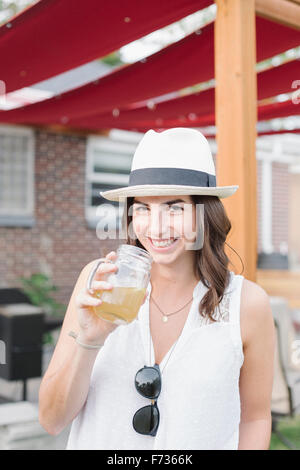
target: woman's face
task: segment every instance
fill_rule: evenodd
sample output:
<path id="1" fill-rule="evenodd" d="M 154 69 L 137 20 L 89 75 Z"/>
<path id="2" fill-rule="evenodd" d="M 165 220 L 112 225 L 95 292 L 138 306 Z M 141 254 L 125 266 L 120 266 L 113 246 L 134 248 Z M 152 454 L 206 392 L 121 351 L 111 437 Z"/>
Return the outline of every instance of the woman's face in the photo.
<path id="1" fill-rule="evenodd" d="M 132 209 L 132 224 L 134 233 L 140 242 L 152 256 L 155 262 L 160 263 L 171 263 L 181 255 L 186 255 L 187 251 L 196 238 L 196 208 L 190 196 L 186 195 L 184 196 L 155 196 L 135 197 Z"/>

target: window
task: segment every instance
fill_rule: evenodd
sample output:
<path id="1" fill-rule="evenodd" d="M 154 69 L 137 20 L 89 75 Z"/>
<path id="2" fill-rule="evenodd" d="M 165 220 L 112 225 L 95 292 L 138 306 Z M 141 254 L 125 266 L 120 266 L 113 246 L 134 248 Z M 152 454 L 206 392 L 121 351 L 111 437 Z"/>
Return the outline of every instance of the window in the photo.
<path id="1" fill-rule="evenodd" d="M 7 126 L 0 126 L 0 225 L 5 226 L 32 226 L 34 222 L 34 135 L 32 130 Z"/>
<path id="2" fill-rule="evenodd" d="M 128 185 L 132 158 L 138 142 L 129 141 L 124 139 L 114 140 L 108 137 L 94 137 L 89 137 L 87 145 L 86 174 L 86 218 L 89 226 L 95 228 L 102 215 L 110 223 L 116 223 L 116 229 L 121 229 L 121 221 L 124 205 L 123 203 L 109 201 L 101 197 L 99 192 L 117 188 Z"/>

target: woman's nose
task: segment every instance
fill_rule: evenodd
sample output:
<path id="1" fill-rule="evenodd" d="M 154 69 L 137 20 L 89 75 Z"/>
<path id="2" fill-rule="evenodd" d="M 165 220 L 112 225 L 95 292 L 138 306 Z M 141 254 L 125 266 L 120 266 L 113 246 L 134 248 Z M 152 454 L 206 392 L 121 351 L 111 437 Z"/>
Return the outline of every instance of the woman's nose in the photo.
<path id="1" fill-rule="evenodd" d="M 168 211 L 164 210 L 160 208 L 156 208 L 151 210 L 150 221 L 150 233 L 152 238 L 163 238 L 163 237 L 168 229 L 169 225 Z"/>

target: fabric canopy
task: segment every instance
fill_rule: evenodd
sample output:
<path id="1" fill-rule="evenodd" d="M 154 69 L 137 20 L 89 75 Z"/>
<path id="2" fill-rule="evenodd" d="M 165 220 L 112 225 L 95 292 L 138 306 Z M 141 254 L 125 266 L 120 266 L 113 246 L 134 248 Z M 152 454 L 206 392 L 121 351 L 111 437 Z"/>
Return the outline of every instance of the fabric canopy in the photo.
<path id="1" fill-rule="evenodd" d="M 291 133 L 295 133 L 300 135 L 300 128 L 295 128 L 297 129 L 289 129 L 279 130 L 261 131 L 257 133 L 259 136 L 268 135 L 274 135 Z"/>
<path id="2" fill-rule="evenodd" d="M 37 123 L 61 122 L 62 118 L 66 117 L 70 119 L 113 110 L 120 107 L 124 107 L 136 102 L 168 93 L 190 85 L 208 80 L 214 77 L 213 23 L 203 28 L 201 35 L 194 33 L 152 55 L 146 59 L 113 72 L 99 80 L 44 101 L 13 110 L 0 112 L 0 121 L 10 122 Z M 205 65 L 200 61 L 198 57 L 205 57 Z M 159 80 L 154 78 L 159 76 Z"/>
<path id="3" fill-rule="evenodd" d="M 259 136 L 270 135 L 287 134 L 292 133 L 299 134 L 300 136 L 300 128 L 296 128 L 294 129 L 274 130 L 262 131 L 258 131 L 257 134 Z M 215 139 L 216 138 L 216 134 L 207 132 L 204 130 L 202 130 L 203 136 L 204 134 L 206 138 L 211 138 Z M 161 129 L 157 130 L 156 128 L 156 132 L 165 130 L 166 129 Z M 143 131 L 145 132 L 148 130 L 146 129 Z"/>
<path id="4" fill-rule="evenodd" d="M 154 0 L 145 3 L 140 0 L 116 0 L 109 2 L 102 0 L 86 0 L 82 2 L 71 0 L 41 0 L 11 20 L 0 28 L 0 49 L 1 71 L 0 80 L 5 81 L 7 93 L 36 83 L 108 54 L 131 42 L 212 4 L 214 0 L 172 0 L 172 9 L 168 1 Z"/>
<path id="5" fill-rule="evenodd" d="M 177 114 L 176 116 L 166 118 L 158 117 L 150 119 L 143 119 L 134 116 L 136 111 L 132 110 L 128 111 L 125 118 L 120 117 L 115 119 L 111 116 L 101 116 L 96 120 L 92 120 L 84 122 L 79 122 L 71 126 L 75 129 L 98 130 L 103 129 L 118 128 L 122 129 L 144 131 L 144 129 L 154 128 L 187 127 L 202 127 L 215 125 L 215 112 L 208 113 L 211 107 L 208 99 L 211 89 L 204 92 L 177 99 L 178 100 L 184 100 L 182 103 L 190 102 L 191 107 L 188 113 Z M 287 101 L 258 106 L 258 121 L 297 115 L 300 115 L 300 106 L 292 102 L 292 99 Z M 202 102 L 206 101 L 206 107 L 201 107 Z M 167 102 L 165 110 L 167 116 Z M 192 112 L 198 109 L 199 107 L 199 112 Z M 207 97 L 202 101 L 203 96 Z M 131 120 L 129 117 L 130 112 Z"/>
<path id="6" fill-rule="evenodd" d="M 86 128 L 117 127 L 133 121 L 150 121 L 155 122 L 162 119 L 177 119 L 183 116 L 195 116 L 199 117 L 214 113 L 215 107 L 215 89 L 211 88 L 205 91 L 195 93 L 181 97 L 168 100 L 158 103 L 153 107 L 144 106 L 134 109 L 121 109 L 117 114 L 109 113 L 97 115 L 92 115 L 82 119 L 76 120 L 70 120 L 68 124 L 72 126 Z M 300 64 L 295 60 L 270 69 L 257 74 L 258 98 L 260 100 L 272 97 L 279 94 L 291 91 L 291 85 L 297 73 Z"/>
<path id="7" fill-rule="evenodd" d="M 71 120 L 101 114 L 125 107 L 129 107 L 138 102 L 158 96 L 214 78 L 214 24 L 212 23 L 202 29 L 201 34 L 194 33 L 154 54 L 146 59 L 120 69 L 94 82 L 45 101 L 9 111 L 0 111 L 0 122 L 38 124 L 71 123 Z M 260 61 L 300 44 L 300 33 L 257 16 L 256 20 L 257 42 L 257 60 Z M 271 69 L 269 74 L 265 75 L 265 85 L 259 88 L 264 89 L 266 85 L 271 90 L 269 96 L 284 92 L 279 81 L 283 79 L 274 80 Z M 159 81 L 155 78 L 159 76 Z"/>

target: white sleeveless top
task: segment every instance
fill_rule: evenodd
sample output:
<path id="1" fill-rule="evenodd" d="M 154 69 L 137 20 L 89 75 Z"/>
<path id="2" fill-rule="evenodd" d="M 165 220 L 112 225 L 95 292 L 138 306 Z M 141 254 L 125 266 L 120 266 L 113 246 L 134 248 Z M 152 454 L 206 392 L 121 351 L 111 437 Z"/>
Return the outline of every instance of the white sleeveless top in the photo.
<path id="1" fill-rule="evenodd" d="M 198 313 L 198 306 L 207 289 L 200 280 L 193 291 L 193 301 L 182 332 L 174 348 L 170 348 L 160 364 L 162 375 L 162 388 L 157 403 L 160 414 L 160 423 L 155 437 L 140 434 L 135 431 L 132 425 L 133 416 L 138 409 L 151 403 L 149 399 L 143 397 L 136 391 L 134 381 L 136 372 L 145 365 L 153 365 L 155 356 L 152 340 L 149 333 L 149 295 L 151 291 L 151 281 L 148 286 L 148 297 L 140 309 L 136 320 L 128 325 L 119 326 L 108 336 L 103 347 L 98 354 L 93 368 L 88 396 L 85 404 L 72 424 L 67 449 L 140 450 L 185 450 L 238 449 L 240 413 L 239 379 L 240 371 L 244 359 L 240 328 L 240 300 L 243 277 L 230 271 L 230 282 L 220 305 L 213 314 L 218 323 L 210 323 Z M 152 364 L 149 363 L 150 345 Z"/>

